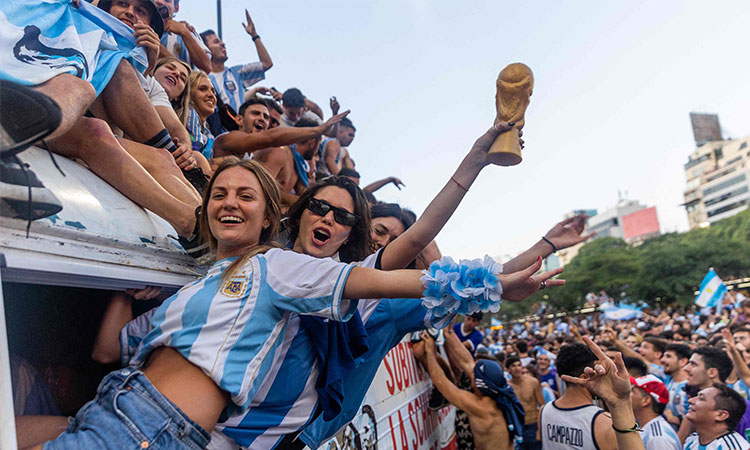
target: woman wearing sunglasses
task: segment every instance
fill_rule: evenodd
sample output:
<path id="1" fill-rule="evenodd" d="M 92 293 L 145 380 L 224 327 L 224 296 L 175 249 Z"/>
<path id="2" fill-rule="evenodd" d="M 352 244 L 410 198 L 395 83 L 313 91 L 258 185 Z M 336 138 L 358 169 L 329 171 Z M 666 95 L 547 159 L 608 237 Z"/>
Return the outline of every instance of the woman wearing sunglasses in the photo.
<path id="1" fill-rule="evenodd" d="M 140 343 L 128 367 L 110 374 L 101 382 L 96 398 L 81 409 L 64 434 L 44 445 L 45 449 L 90 448 L 206 448 L 210 434 L 219 420 L 230 421 L 252 409 L 266 380 L 272 377 L 277 353 L 284 345 L 292 314 L 310 314 L 334 320 L 347 320 L 356 311 L 359 298 L 419 298 L 424 290 L 444 289 L 434 280 L 421 281 L 422 274 L 417 270 L 381 271 L 309 256 L 272 247 L 280 217 L 280 193 L 276 182 L 258 162 L 228 158 L 217 170 L 209 184 L 199 220 L 207 241 L 216 249 L 217 261 L 202 278 L 185 286 L 156 309 L 150 321 L 151 328 Z M 497 299 L 501 288 L 503 298 L 518 301 L 537 289 L 542 281 L 552 275 L 530 277 L 529 272 L 506 275 L 489 272 L 488 276 L 495 281 L 482 290 Z M 332 208 L 321 220 L 331 222 L 337 215 Z M 346 221 L 348 216 L 338 213 L 339 219 Z M 553 279 L 549 284 L 563 284 Z"/>
<path id="2" fill-rule="evenodd" d="M 345 403 L 335 417 L 324 420 L 315 386 L 319 368 L 327 363 L 317 357 L 312 341 L 318 333 L 301 326 L 302 319 L 294 313 L 284 339 L 284 345 L 276 354 L 274 377 L 265 382 L 253 408 L 244 415 L 221 423 L 217 428 L 224 434 L 214 433 L 211 449 L 238 449 L 238 442 L 243 448 L 258 449 L 272 448 L 285 449 L 302 448 L 306 442 L 313 449 L 353 418 L 385 354 L 409 332 L 423 329 L 428 326 L 443 327 L 452 319 L 452 315 L 437 317 L 431 315 L 419 299 L 361 299 L 354 319 L 364 322 L 370 349 L 363 357 L 364 363 L 348 372 L 344 381 Z M 506 124 L 499 124 L 478 139 L 453 176 L 427 208 L 419 220 L 383 248 L 375 244 L 371 229 L 370 212 L 362 191 L 347 178 L 331 177 L 308 189 L 288 211 L 289 244 L 295 251 L 322 258 L 332 257 L 344 261 L 359 261 L 358 266 L 389 270 L 400 269 L 410 264 L 427 244 L 431 242 L 451 215 L 482 168 L 487 165 L 485 158 L 490 145 L 498 134 L 512 128 Z M 565 248 L 582 240 L 583 221 L 577 220 L 573 228 L 568 221 L 559 224 L 546 235 L 559 248 Z M 518 271 L 532 264 L 538 255 L 548 256 L 553 250 L 545 241 L 540 242 L 506 265 L 504 272 Z M 555 271 L 533 279 L 535 291 L 542 281 L 560 272 Z M 531 273 L 537 270 L 540 263 L 530 266 Z M 395 212 L 384 214 L 395 217 Z"/>

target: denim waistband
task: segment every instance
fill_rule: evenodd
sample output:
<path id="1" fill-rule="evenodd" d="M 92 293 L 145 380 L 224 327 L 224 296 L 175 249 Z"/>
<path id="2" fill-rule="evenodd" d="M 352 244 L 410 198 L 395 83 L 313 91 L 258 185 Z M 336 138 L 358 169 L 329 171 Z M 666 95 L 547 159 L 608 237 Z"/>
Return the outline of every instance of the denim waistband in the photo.
<path id="1" fill-rule="evenodd" d="M 153 402 L 171 419 L 180 427 L 180 435 L 181 439 L 191 441 L 193 445 L 199 448 L 205 448 L 211 439 L 209 434 L 201 427 L 192 420 L 175 405 L 162 394 L 161 394 L 141 371 L 133 368 L 125 368 L 110 373 L 102 384 L 117 387 L 121 389 L 130 388 L 137 391 L 146 396 Z"/>

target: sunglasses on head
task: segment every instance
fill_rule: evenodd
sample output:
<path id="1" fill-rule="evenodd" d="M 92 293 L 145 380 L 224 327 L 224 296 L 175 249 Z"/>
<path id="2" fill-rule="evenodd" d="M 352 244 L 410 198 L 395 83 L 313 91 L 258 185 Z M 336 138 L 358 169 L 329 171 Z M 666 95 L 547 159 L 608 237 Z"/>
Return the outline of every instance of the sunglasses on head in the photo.
<path id="1" fill-rule="evenodd" d="M 341 225 L 350 226 L 350 227 L 357 223 L 358 219 L 354 214 L 349 212 L 344 209 L 336 207 L 323 200 L 314 198 L 310 198 L 307 207 L 308 210 L 317 215 L 324 216 L 330 211 L 334 211 L 334 220 Z"/>

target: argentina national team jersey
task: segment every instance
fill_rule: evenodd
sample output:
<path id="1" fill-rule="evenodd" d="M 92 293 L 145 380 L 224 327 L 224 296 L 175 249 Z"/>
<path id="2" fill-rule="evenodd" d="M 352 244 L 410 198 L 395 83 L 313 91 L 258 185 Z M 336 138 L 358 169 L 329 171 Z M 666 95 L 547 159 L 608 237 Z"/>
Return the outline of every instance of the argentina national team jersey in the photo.
<path id="1" fill-rule="evenodd" d="M 727 383 L 727 387 L 728 386 L 737 392 L 746 400 L 750 400 L 750 389 L 745 383 L 742 379 L 738 379 L 735 383 Z"/>
<path id="2" fill-rule="evenodd" d="M 698 434 L 694 433 L 687 438 L 684 446 L 684 450 L 746 450 L 750 449 L 750 445 L 741 435 L 736 432 L 728 432 L 705 445 L 701 444 Z"/>
<path id="3" fill-rule="evenodd" d="M 641 427 L 642 431 L 640 433 L 646 450 L 681 450 L 680 440 L 672 427 L 662 416 L 658 416 Z"/>
<path id="4" fill-rule="evenodd" d="M 125 341 L 126 346 L 138 345 L 130 364 L 140 367 L 152 351 L 161 346 L 170 346 L 192 363 L 200 368 L 224 391 L 230 394 L 231 401 L 222 415 L 223 420 L 242 413 L 248 409 L 272 367 L 272 362 L 286 335 L 290 317 L 293 313 L 314 315 L 335 320 L 348 320 L 356 310 L 357 301 L 341 299 L 347 278 L 353 266 L 326 259 L 319 259 L 280 249 L 273 249 L 249 259 L 233 277 L 223 280 L 222 275 L 234 258 L 222 260 L 213 265 L 204 277 L 184 287 L 155 310 L 151 319 L 150 330 L 140 343 Z"/>
<path id="5" fill-rule="evenodd" d="M 668 408 L 674 416 L 684 417 L 686 410 L 685 406 L 687 401 L 687 395 L 684 389 L 686 385 L 686 379 L 680 382 L 676 382 L 670 378 L 666 385 L 669 392 L 669 401 Z"/>

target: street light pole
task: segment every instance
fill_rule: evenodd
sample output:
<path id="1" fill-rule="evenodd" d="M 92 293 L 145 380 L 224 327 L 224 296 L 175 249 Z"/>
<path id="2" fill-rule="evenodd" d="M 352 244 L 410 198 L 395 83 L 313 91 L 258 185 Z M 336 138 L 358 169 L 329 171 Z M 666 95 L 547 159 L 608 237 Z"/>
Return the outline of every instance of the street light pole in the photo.
<path id="1" fill-rule="evenodd" d="M 217 29 L 218 35 L 221 40 L 222 37 L 222 21 L 221 4 L 221 0 L 217 0 L 217 22 L 218 24 Z"/>

